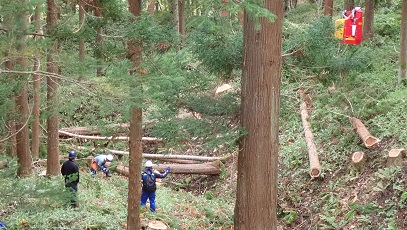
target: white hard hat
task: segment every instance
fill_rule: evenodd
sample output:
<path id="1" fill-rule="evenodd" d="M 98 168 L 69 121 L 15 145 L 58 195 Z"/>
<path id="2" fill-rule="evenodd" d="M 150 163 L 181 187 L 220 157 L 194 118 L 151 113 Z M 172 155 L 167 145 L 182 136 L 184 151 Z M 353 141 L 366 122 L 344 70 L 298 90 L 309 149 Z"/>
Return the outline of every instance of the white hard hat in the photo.
<path id="1" fill-rule="evenodd" d="M 154 167 L 153 166 L 153 165 L 152 161 L 148 160 L 145 162 L 145 167 L 148 168 Z"/>
<path id="2" fill-rule="evenodd" d="M 113 160 L 113 156 L 114 155 L 111 154 L 107 155 L 106 159 L 109 161 L 112 161 Z"/>

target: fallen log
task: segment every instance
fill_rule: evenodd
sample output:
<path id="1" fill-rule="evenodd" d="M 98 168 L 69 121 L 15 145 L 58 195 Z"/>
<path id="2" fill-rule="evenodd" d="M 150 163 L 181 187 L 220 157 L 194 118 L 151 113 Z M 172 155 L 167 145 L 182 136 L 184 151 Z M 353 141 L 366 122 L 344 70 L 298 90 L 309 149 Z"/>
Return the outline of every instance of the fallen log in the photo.
<path id="1" fill-rule="evenodd" d="M 100 135 L 101 133 L 101 132 L 98 127 L 94 126 L 90 127 L 75 127 L 65 128 L 61 128 L 60 131 L 62 131 L 75 134 L 84 135 Z M 115 124 L 107 126 L 109 128 L 116 128 L 121 129 L 124 131 L 128 132 L 129 124 Z M 60 132 L 60 137 L 65 135 L 67 134 L 61 133 Z"/>
<path id="2" fill-rule="evenodd" d="M 108 137 L 98 136 L 82 135 L 73 133 L 71 133 L 61 130 L 57 131 L 61 134 L 75 138 L 79 138 L 91 140 L 108 140 L 113 141 L 117 140 L 124 141 L 128 141 L 129 139 L 129 137 L 125 136 L 112 136 Z M 160 141 L 159 139 L 150 137 L 142 137 L 142 141 L 146 141 L 153 142 Z"/>
<path id="3" fill-rule="evenodd" d="M 353 117 L 349 119 L 351 123 L 353 128 L 356 129 L 359 136 L 362 140 L 366 148 L 372 148 L 377 145 L 380 141 L 381 140 L 371 135 L 365 126 L 360 119 Z"/>
<path id="4" fill-rule="evenodd" d="M 207 157 L 203 156 L 183 155 L 163 154 L 152 154 L 144 153 L 142 154 L 144 158 L 155 159 L 161 159 L 159 160 L 170 159 L 189 160 L 204 161 L 208 161 L 225 160 L 229 158 L 229 156 L 223 157 Z M 108 151 L 114 154 L 121 155 L 127 155 L 130 153 L 126 151 L 112 150 L 108 149 L 107 151 Z"/>
<path id="5" fill-rule="evenodd" d="M 401 148 L 399 149 L 391 149 L 388 154 L 387 162 L 386 166 L 389 167 L 402 167 L 403 165 L 403 158 L 405 154 L 405 149 Z"/>
<path id="6" fill-rule="evenodd" d="M 363 152 L 354 152 L 352 156 L 352 160 L 353 166 L 356 171 L 362 171 L 364 168 L 364 164 L 366 160 L 365 153 Z"/>
<path id="7" fill-rule="evenodd" d="M 195 164 L 159 164 L 154 166 L 153 169 L 158 171 L 163 172 L 165 171 L 167 167 L 171 167 L 171 169 L 170 173 L 177 174 L 191 174 L 212 175 L 219 175 L 221 172 L 220 162 L 219 160 L 214 162 Z M 125 176 L 129 176 L 129 168 L 126 166 L 122 165 L 118 165 L 114 170 L 119 173 Z"/>
<path id="8" fill-rule="evenodd" d="M 309 175 L 310 173 L 311 178 L 315 178 L 319 177 L 321 172 L 321 168 L 322 168 L 319 161 L 316 147 L 313 141 L 313 135 L 311 130 L 311 126 L 308 120 L 309 116 L 308 115 L 306 102 L 303 102 L 300 107 L 303 126 L 305 137 L 305 139 L 307 146 L 309 156 L 310 168 Z"/>

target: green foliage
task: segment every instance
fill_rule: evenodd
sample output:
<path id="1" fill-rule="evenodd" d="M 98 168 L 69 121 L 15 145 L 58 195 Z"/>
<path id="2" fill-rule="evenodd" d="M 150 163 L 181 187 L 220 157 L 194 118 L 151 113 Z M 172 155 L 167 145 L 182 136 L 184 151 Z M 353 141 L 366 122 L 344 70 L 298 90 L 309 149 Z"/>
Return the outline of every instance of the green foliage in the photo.
<path id="1" fill-rule="evenodd" d="M 190 50 L 200 62 L 209 72 L 230 80 L 233 70 L 241 68 L 242 62 L 242 30 L 238 28 L 234 29 L 228 27 L 227 21 L 223 20 L 211 20 L 205 19 L 198 25 L 196 30 L 188 36 L 193 42 L 189 47 Z M 224 27 L 228 28 L 226 31 Z"/>

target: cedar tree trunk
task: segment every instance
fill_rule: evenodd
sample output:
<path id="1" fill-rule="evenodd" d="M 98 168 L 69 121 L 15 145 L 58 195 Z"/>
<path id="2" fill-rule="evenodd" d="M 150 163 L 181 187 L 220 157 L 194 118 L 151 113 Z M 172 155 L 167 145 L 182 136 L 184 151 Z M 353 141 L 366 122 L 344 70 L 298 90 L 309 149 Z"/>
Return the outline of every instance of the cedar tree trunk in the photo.
<path id="1" fill-rule="evenodd" d="M 16 107 L 18 114 L 18 120 L 16 124 L 17 136 L 17 152 L 19 167 L 17 174 L 18 176 L 23 177 L 28 176 L 31 172 L 31 162 L 29 134 L 28 119 L 29 121 L 28 94 L 27 90 L 28 84 L 27 79 L 25 75 L 20 75 L 19 77 L 22 83 L 20 88 L 19 93 L 16 98 Z M 17 64 L 15 67 L 19 70 L 23 71 L 27 70 L 28 66 L 27 60 L 24 56 L 25 51 L 26 47 L 27 37 L 27 32 L 29 21 L 29 15 L 26 10 L 19 15 L 19 19 L 23 22 L 17 26 L 19 26 L 19 33 L 22 33 L 18 37 L 19 44 L 17 49 L 21 55 L 17 60 Z M 23 0 L 18 2 L 22 4 L 26 1 Z"/>
<path id="2" fill-rule="evenodd" d="M 400 84 L 402 80 L 405 80 L 407 75 L 407 0 L 403 0 L 402 5 L 401 29 L 400 44 L 399 68 L 398 83 Z"/>
<path id="3" fill-rule="evenodd" d="M 325 0 L 324 5 L 324 15 L 330 15 L 332 18 L 333 10 L 333 0 Z"/>
<path id="4" fill-rule="evenodd" d="M 141 187 L 140 183 L 141 175 L 142 147 L 142 137 L 143 133 L 142 122 L 142 109 L 133 105 L 130 112 L 131 115 L 129 137 L 129 170 L 128 193 L 128 207 L 127 228 L 128 230 L 141 229 L 140 214 L 140 205 Z M 142 54 L 141 41 L 136 41 L 133 39 L 128 40 L 128 58 L 132 61 L 134 69 L 129 72 L 133 74 L 135 69 L 137 69 L 141 64 Z M 128 0 L 129 6 L 129 12 L 136 16 L 136 20 L 138 20 L 141 13 L 142 4 L 141 0 Z M 135 87 L 136 90 L 142 87 Z"/>
<path id="5" fill-rule="evenodd" d="M 47 101 L 49 117 L 47 119 L 47 175 L 53 175 L 55 176 L 60 174 L 59 151 L 59 139 L 58 128 L 59 124 L 58 119 L 58 87 L 59 81 L 58 77 L 53 76 L 59 74 L 59 68 L 54 59 L 57 54 L 58 50 L 58 42 L 56 39 L 52 44 L 48 51 L 47 60 L 47 70 L 48 74 L 50 74 L 47 78 Z M 55 0 L 47 0 L 47 27 L 48 35 L 52 35 L 54 29 L 53 27 L 57 24 L 59 12 L 58 11 L 58 7 Z"/>
<path id="6" fill-rule="evenodd" d="M 374 34 L 374 14 L 375 0 L 366 0 L 365 12 L 364 16 L 363 25 L 363 39 L 370 39 Z"/>
<path id="7" fill-rule="evenodd" d="M 264 0 L 264 7 L 277 16 L 274 22 L 270 22 L 260 17 L 260 30 L 255 30 L 256 24 L 245 10 L 244 17 L 244 32 L 243 38 L 244 44 L 242 84 L 241 123 L 247 134 L 242 137 L 239 148 L 238 165 L 237 194 L 235 207 L 234 224 L 236 230 L 259 229 L 277 230 L 277 192 L 278 156 L 279 142 L 278 138 L 279 128 L 280 94 L 280 87 L 282 56 L 282 34 L 283 12 L 284 2 L 279 0 Z"/>

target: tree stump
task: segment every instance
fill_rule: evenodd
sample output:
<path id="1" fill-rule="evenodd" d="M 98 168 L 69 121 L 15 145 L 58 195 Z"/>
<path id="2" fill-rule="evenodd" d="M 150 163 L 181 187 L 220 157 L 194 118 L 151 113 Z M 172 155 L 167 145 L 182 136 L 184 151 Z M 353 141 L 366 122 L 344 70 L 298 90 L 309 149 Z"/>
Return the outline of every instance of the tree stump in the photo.
<path id="1" fill-rule="evenodd" d="M 353 117 L 350 119 L 353 128 L 356 129 L 359 136 L 362 140 L 365 146 L 365 147 L 370 148 L 375 147 L 377 143 L 381 142 L 379 141 L 381 140 L 371 135 L 365 126 L 361 121 L 360 119 Z"/>
<path id="2" fill-rule="evenodd" d="M 388 154 L 388 157 L 386 166 L 389 167 L 398 167 L 396 166 L 402 167 L 403 165 L 403 158 L 405 154 L 405 149 L 401 148 L 399 149 L 391 149 Z"/>
<path id="3" fill-rule="evenodd" d="M 355 152 L 354 154 L 353 152 L 352 158 L 353 168 L 357 171 L 363 171 L 365 162 L 366 160 L 365 153 L 363 152 Z"/>
<path id="4" fill-rule="evenodd" d="M 165 223 L 158 220 L 151 220 L 153 221 L 149 221 L 147 230 L 165 230 L 169 229 L 167 225 Z"/>

